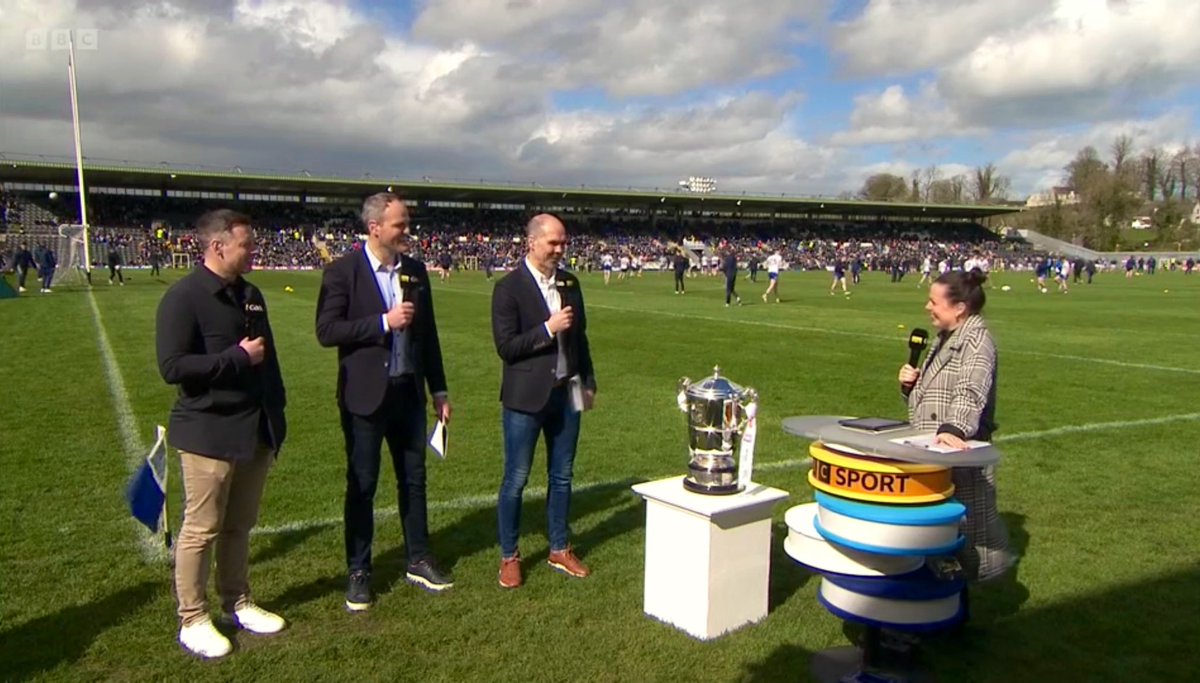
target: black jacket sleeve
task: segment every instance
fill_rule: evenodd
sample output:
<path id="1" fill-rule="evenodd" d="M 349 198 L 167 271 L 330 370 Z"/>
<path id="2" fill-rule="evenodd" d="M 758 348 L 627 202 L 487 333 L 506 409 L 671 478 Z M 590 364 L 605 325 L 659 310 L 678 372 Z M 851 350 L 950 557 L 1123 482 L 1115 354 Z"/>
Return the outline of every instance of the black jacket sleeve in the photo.
<path id="1" fill-rule="evenodd" d="M 324 272 L 316 308 L 316 335 L 319 343 L 325 347 L 377 344 L 385 333 L 380 315 L 374 314 L 349 320 L 352 270 L 346 261 L 333 263 Z"/>
<path id="2" fill-rule="evenodd" d="M 195 317 L 194 309 L 186 300 L 186 290 L 179 288 L 171 288 L 160 302 L 156 317 L 156 347 L 159 370 L 162 377 L 169 384 L 175 385 L 187 382 L 205 386 L 227 382 L 237 375 L 251 368 L 249 356 L 236 344 L 218 353 L 196 353 L 194 341 L 198 332 L 198 322 Z"/>

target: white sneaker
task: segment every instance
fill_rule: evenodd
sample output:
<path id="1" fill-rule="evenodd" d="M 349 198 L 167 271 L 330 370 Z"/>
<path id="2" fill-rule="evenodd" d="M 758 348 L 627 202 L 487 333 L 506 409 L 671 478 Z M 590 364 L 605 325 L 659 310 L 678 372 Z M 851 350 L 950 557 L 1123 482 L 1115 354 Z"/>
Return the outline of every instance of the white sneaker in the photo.
<path id="1" fill-rule="evenodd" d="M 255 604 L 251 603 L 236 610 L 231 616 L 233 622 L 248 631 L 258 634 L 273 634 L 282 631 L 286 625 L 286 621 L 278 615 L 263 609 Z"/>
<path id="2" fill-rule="evenodd" d="M 217 630 L 210 619 L 206 619 L 193 625 L 181 627 L 178 638 L 181 645 L 194 654 L 203 658 L 218 658 L 228 655 L 232 650 L 232 643 Z"/>
<path id="3" fill-rule="evenodd" d="M 24 293 L 27 291 L 25 287 L 21 286 L 23 287 L 19 287 L 18 290 L 20 293 Z"/>

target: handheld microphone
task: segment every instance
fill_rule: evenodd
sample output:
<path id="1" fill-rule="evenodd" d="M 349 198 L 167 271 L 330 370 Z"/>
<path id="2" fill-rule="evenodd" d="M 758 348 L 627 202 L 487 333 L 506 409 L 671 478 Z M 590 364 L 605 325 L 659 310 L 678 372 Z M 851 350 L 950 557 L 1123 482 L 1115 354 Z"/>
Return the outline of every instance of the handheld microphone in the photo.
<path id="1" fill-rule="evenodd" d="M 909 350 L 910 348 L 908 365 L 917 368 L 920 360 L 921 353 L 928 347 L 928 333 L 925 329 L 919 328 L 915 328 L 910 333 L 908 342 Z"/>
<path id="2" fill-rule="evenodd" d="M 400 275 L 401 285 L 401 302 L 416 303 L 424 287 L 424 283 L 407 269 L 402 266 Z"/>

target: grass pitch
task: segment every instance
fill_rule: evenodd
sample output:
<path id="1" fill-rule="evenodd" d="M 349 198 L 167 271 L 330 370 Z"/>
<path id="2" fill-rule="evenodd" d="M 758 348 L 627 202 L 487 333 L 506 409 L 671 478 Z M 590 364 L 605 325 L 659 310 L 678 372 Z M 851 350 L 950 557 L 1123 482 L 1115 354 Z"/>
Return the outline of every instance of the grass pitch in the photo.
<path id="1" fill-rule="evenodd" d="M 528 584 L 514 593 L 497 588 L 494 500 L 502 469 L 498 392 L 500 365 L 490 341 L 489 284 L 473 272 L 433 285 L 454 410 L 449 460 L 429 459 L 433 551 L 455 572 L 457 586 L 434 597 L 404 583 L 401 533 L 389 465 L 377 496 L 376 607 L 364 616 L 344 613 L 341 522 L 344 456 L 334 400 L 335 351 L 318 348 L 312 327 L 320 273 L 253 273 L 267 298 L 289 396 L 290 437 L 270 477 L 252 550 L 251 579 L 259 602 L 289 618 L 290 630 L 272 638 L 237 637 L 238 652 L 221 662 L 198 662 L 179 649 L 169 567 L 145 558 L 144 541 L 123 505 L 122 489 L 138 456 L 126 441 L 147 448 L 175 395 L 157 376 L 153 339 L 154 310 L 167 283 L 130 270 L 130 286 L 61 291 L 0 302 L 0 348 L 6 382 L 0 455 L 0 678 L 57 680 L 806 681 L 810 654 L 848 643 L 842 624 L 818 606 L 815 580 L 782 553 L 784 510 L 808 500 L 806 444 L 782 433 L 780 420 L 798 414 L 904 415 L 894 376 L 907 356 L 906 330 L 927 324 L 924 288 L 868 272 L 850 296 L 830 295 L 825 273 L 783 274 L 781 305 L 760 302 L 765 283 L 738 282 L 745 306 L 725 309 L 720 279 L 689 278 L 687 295 L 674 295 L 666 273 L 604 286 L 598 274 L 582 274 L 599 387 L 596 411 L 585 416 L 576 468 L 572 540 L 595 573 L 585 581 L 569 580 L 545 567 L 544 498 L 528 490 L 522 541 Z M 1000 506 L 1023 558 L 1012 581 L 971 594 L 976 624 L 964 639 L 927 641 L 924 663 L 944 681 L 1186 680 L 1197 671 L 1200 553 L 1195 516 L 1200 500 L 1194 469 L 1198 446 L 1200 277 L 1167 272 L 1133 279 L 1106 273 L 1066 294 L 1036 292 L 1027 273 L 998 273 L 985 312 L 999 346 Z M 761 393 L 757 480 L 792 493 L 775 511 L 769 617 L 708 644 L 647 618 L 641 611 L 645 509 L 629 485 L 686 471 L 685 421 L 675 405 L 676 381 L 709 373 L 713 367 Z M 177 458 L 173 453 L 173 525 L 180 509 Z M 113 354 L 107 363 L 94 319 L 93 301 Z M 531 487 L 544 485 L 539 452 Z M 125 390 L 127 406 L 112 396 L 115 379 Z M 123 439 L 119 423 L 124 413 L 133 439 Z"/>

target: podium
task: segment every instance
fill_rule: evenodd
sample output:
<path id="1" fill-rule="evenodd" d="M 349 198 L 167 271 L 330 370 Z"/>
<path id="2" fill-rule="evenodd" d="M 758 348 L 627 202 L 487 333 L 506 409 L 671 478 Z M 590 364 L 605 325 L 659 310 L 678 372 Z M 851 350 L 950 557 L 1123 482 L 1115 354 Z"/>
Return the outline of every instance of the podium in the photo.
<path id="1" fill-rule="evenodd" d="M 733 495 L 703 495 L 684 489 L 682 476 L 637 484 L 631 488 L 647 501 L 644 601 L 644 613 L 702 640 L 710 640 L 745 625 L 759 621 L 767 615 L 771 548 L 771 515 L 774 504 L 789 497 L 787 492 L 751 482 L 744 491 Z"/>

